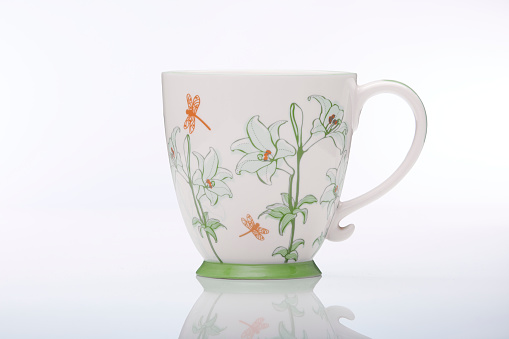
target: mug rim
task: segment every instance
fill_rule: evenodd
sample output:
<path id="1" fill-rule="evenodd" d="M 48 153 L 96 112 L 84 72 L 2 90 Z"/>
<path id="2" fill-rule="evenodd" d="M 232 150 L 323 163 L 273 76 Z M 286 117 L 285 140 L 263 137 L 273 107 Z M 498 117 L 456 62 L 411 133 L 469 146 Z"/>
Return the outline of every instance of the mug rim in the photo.
<path id="1" fill-rule="evenodd" d="M 233 76 L 326 76 L 349 75 L 355 75 L 357 74 L 352 72 L 338 71 L 316 70 L 252 70 L 249 69 L 245 70 L 177 70 L 162 72 L 163 75 L 210 75 Z"/>

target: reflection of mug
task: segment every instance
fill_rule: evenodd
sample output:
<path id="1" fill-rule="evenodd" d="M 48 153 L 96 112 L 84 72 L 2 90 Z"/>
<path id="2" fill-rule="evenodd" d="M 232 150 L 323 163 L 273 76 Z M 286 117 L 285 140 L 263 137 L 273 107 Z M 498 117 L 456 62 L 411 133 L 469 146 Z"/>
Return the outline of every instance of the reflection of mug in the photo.
<path id="1" fill-rule="evenodd" d="M 339 319 L 343 318 L 354 320 L 354 315 L 349 309 L 340 306 L 324 307 L 322 303 L 312 291 L 320 277 L 300 279 L 289 281 L 229 281 L 197 277 L 204 288 L 204 291 L 191 310 L 181 330 L 180 338 L 206 338 L 214 336 L 222 338 L 368 338 L 340 324 Z"/>
<path id="2" fill-rule="evenodd" d="M 356 74 L 340 72 L 272 72 L 267 73 L 245 72 L 167 72 L 162 74 L 165 125 L 171 169 L 178 200 L 186 226 L 197 248 L 206 261 L 197 272 L 201 276 L 240 279 L 276 279 L 321 275 L 312 258 L 326 238 L 333 241 L 345 240 L 353 231 L 354 226 L 339 227 L 338 223 L 346 215 L 378 198 L 398 183 L 416 161 L 424 143 L 426 131 L 426 114 L 420 99 L 409 87 L 395 81 L 379 81 L 360 86 L 356 85 Z M 353 131 L 357 128 L 360 112 L 365 101 L 373 95 L 385 92 L 395 94 L 407 101 L 413 111 L 416 122 L 416 131 L 409 153 L 399 168 L 384 182 L 366 194 L 346 202 L 340 202 Z"/>

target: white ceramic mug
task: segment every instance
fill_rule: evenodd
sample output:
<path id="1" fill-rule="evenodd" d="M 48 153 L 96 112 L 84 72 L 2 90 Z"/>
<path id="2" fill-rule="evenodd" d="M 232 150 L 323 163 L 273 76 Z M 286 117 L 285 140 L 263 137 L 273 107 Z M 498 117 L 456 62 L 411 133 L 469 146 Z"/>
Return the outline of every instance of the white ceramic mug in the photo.
<path id="1" fill-rule="evenodd" d="M 208 277 L 240 279 L 277 279 L 316 276 L 321 274 L 312 259 L 325 239 L 336 241 L 344 240 L 352 234 L 354 226 L 339 227 L 339 221 L 347 215 L 380 197 L 397 184 L 415 163 L 423 146 L 426 133 L 426 115 L 424 107 L 417 94 L 405 85 L 394 81 L 377 81 L 361 86 L 356 85 L 356 73 L 340 72 L 192 72 L 166 72 L 162 74 L 165 125 L 172 176 L 183 218 L 195 245 L 205 260 L 196 274 Z M 397 170 L 385 181 L 367 193 L 348 201 L 340 201 L 348 160 L 352 135 L 357 127 L 361 110 L 367 99 L 379 93 L 392 93 L 404 99 L 412 109 L 416 123 L 414 140 L 406 157 Z"/>

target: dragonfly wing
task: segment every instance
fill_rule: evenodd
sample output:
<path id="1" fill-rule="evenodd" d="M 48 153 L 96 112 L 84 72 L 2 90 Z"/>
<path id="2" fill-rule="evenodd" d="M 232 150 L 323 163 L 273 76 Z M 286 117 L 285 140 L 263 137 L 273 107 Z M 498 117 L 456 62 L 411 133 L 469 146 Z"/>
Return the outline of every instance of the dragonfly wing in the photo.
<path id="1" fill-rule="evenodd" d="M 195 128 L 195 118 L 193 118 L 195 117 L 191 118 L 189 129 L 189 134 L 192 134 Z"/>
<path id="2" fill-rule="evenodd" d="M 194 113 L 196 113 L 198 109 L 198 108 L 200 105 L 200 97 L 197 95 L 196 95 L 193 100 L 192 103 L 192 108 Z"/>
<path id="3" fill-rule="evenodd" d="M 257 321 L 254 322 L 252 326 L 254 327 L 258 327 L 263 323 L 264 319 L 265 318 L 261 318 L 261 317 L 255 320 Z"/>
<path id="4" fill-rule="evenodd" d="M 241 219 L 241 220 L 245 227 L 246 226 L 248 228 L 252 228 L 250 227 L 249 226 L 249 225 L 246 219 L 242 218 Z"/>
<path id="5" fill-rule="evenodd" d="M 268 234 L 269 232 L 269 230 L 261 227 L 258 228 L 258 229 L 261 234 Z"/>
<path id="6" fill-rule="evenodd" d="M 187 94 L 186 99 L 187 97 L 187 101 L 188 107 L 190 110 L 193 106 L 193 103 L 192 98 L 190 94 Z"/>
<path id="7" fill-rule="evenodd" d="M 264 239 L 264 237 L 257 231 L 253 231 L 253 233 L 258 240 L 263 241 Z"/>
<path id="8" fill-rule="evenodd" d="M 254 224 L 253 218 L 252 218 L 250 214 L 247 214 L 247 219 L 250 224 Z"/>
<path id="9" fill-rule="evenodd" d="M 192 120 L 190 116 L 188 116 L 185 121 L 184 125 L 184 129 L 186 129 L 190 126 L 191 120 Z"/>

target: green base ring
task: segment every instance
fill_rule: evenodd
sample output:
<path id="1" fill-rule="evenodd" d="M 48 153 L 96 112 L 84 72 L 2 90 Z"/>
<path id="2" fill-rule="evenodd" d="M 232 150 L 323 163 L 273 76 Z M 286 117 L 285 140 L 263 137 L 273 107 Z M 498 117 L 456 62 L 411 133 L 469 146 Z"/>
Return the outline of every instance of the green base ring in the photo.
<path id="1" fill-rule="evenodd" d="M 261 280 L 284 279 L 303 278 L 321 276 L 321 272 L 313 261 L 295 263 L 275 264 L 235 264 L 210 262 L 204 261 L 196 273 L 199 276 L 211 278 L 245 280 Z"/>

